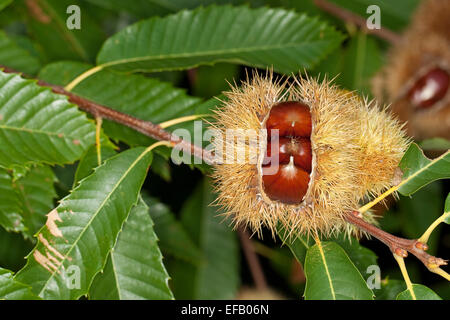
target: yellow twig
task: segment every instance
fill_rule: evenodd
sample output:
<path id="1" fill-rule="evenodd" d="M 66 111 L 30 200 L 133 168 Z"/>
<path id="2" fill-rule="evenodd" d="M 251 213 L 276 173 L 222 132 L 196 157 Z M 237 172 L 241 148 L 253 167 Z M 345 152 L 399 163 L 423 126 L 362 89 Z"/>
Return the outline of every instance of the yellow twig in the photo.
<path id="1" fill-rule="evenodd" d="M 400 183 L 400 184 L 393 187 L 392 187 L 379 196 L 375 199 L 365 205 L 361 207 L 360 207 L 358 211 L 361 213 L 363 213 L 367 211 L 375 205 L 384 199 L 391 194 L 399 189 L 403 184 L 404 183 Z"/>
<path id="2" fill-rule="evenodd" d="M 96 148 L 98 164 L 99 166 L 102 164 L 101 147 L 101 136 L 102 118 L 100 117 L 96 117 Z"/>
<path id="3" fill-rule="evenodd" d="M 418 240 L 418 241 L 423 243 L 427 243 L 431 234 L 434 230 L 440 223 L 445 221 L 445 220 L 450 214 L 450 212 L 445 212 L 445 213 L 433 222 L 424 233 Z"/>
<path id="4" fill-rule="evenodd" d="M 171 142 L 167 141 L 161 141 L 157 142 L 149 146 L 145 151 L 146 153 L 156 148 L 157 147 L 161 146 L 165 145 L 163 146 L 173 147 L 173 144 Z"/>
<path id="5" fill-rule="evenodd" d="M 438 267 L 439 268 L 428 268 L 428 270 L 441 276 L 447 280 L 448 281 L 450 281 L 450 274 L 445 271 L 442 269 Z"/>
<path id="6" fill-rule="evenodd" d="M 403 257 L 401 257 L 397 255 L 394 253 L 394 257 L 399 265 L 401 272 L 406 284 L 407 288 L 410 292 L 413 299 L 413 300 L 417 300 L 415 293 L 413 289 L 412 283 L 409 277 L 404 261 Z"/>
<path id="7" fill-rule="evenodd" d="M 160 127 L 165 128 L 181 123 L 195 120 L 201 118 L 207 117 L 211 115 L 205 114 L 200 114 L 198 115 L 194 115 L 186 116 L 166 121 L 159 124 Z"/>
<path id="8" fill-rule="evenodd" d="M 104 66 L 103 65 L 99 65 L 88 70 L 78 76 L 67 85 L 63 88 L 67 91 L 71 91 L 76 86 L 84 80 L 93 74 L 103 69 Z"/>

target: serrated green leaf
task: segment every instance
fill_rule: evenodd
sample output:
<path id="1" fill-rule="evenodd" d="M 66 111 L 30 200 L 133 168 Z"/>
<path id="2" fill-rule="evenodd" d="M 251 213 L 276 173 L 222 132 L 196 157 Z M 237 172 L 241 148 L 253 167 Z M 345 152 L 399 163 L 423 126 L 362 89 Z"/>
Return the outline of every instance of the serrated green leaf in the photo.
<path id="1" fill-rule="evenodd" d="M 183 90 L 174 88 L 171 84 L 162 82 L 139 75 L 126 75 L 108 71 L 101 71 L 88 78 L 74 88 L 73 92 L 101 104 L 144 120 L 148 120 L 157 123 L 186 115 L 193 114 L 194 108 L 200 103 L 201 99 L 189 96 Z M 40 74 L 41 79 L 59 85 L 65 85 L 91 66 L 73 62 L 61 62 L 52 64 L 45 67 Z M 111 138 L 123 141 L 132 146 L 143 145 L 148 145 L 154 141 L 150 138 L 127 127 L 110 121 L 104 120 L 103 127 L 106 134 Z"/>
<path id="2" fill-rule="evenodd" d="M 401 187 L 397 190 L 404 195 L 410 195 L 431 182 L 440 179 L 450 178 L 450 150 L 449 150 L 439 157 L 432 160 L 427 158 L 417 144 L 412 143 L 404 155 L 399 165 L 399 166 L 403 172 L 403 179 L 401 183 Z"/>
<path id="3" fill-rule="evenodd" d="M 133 205 L 137 202 L 138 196 L 152 158 L 148 149 L 136 148 L 123 152 L 108 160 L 92 174 L 80 182 L 77 188 L 69 195 L 61 201 L 59 206 L 49 214 L 48 221 L 38 234 L 38 244 L 27 259 L 27 264 L 15 277 L 20 281 L 31 285 L 33 292 L 46 299 L 76 299 L 86 294 L 95 275 L 103 268 L 109 253 L 115 243 L 117 236 Z"/>
<path id="4" fill-rule="evenodd" d="M 80 60 L 90 62 L 94 60 L 94 58 L 106 36 L 96 21 L 82 2 L 77 1 L 76 4 L 80 9 L 80 29 L 69 29 L 67 22 L 72 22 L 71 18 L 75 12 L 67 13 L 68 6 L 75 4 L 72 0 L 41 0 L 33 3 L 39 9 L 35 10 L 28 10 L 24 5 L 23 9 L 28 16 L 26 20 L 28 30 L 31 35 L 42 48 L 42 50 L 50 61 L 56 60 L 69 59 Z"/>
<path id="5" fill-rule="evenodd" d="M 28 51 L 24 49 L 20 46 L 12 39 L 7 36 L 4 32 L 0 30 L 0 65 L 7 66 L 16 70 L 22 72 L 29 74 L 35 74 L 40 68 L 40 61 L 35 57 L 31 55 Z"/>
<path id="6" fill-rule="evenodd" d="M 11 167 L 44 163 L 53 164 L 63 164 L 70 163 L 78 159 L 87 148 L 95 142 L 95 127 L 92 122 L 87 119 L 84 113 L 80 112 L 76 107 L 68 102 L 66 97 L 52 93 L 49 89 L 38 86 L 34 81 L 23 79 L 17 75 L 0 72 L 0 166 L 11 168 Z"/>
<path id="7" fill-rule="evenodd" d="M 13 275 L 11 271 L 1 268 L 0 269 L 0 300 L 39 300 L 39 298 L 31 292 L 31 288 L 13 279 Z"/>
<path id="8" fill-rule="evenodd" d="M 30 171 L 23 177 L 15 181 L 14 189 L 15 189 L 21 204 L 21 214 L 26 230 L 23 232 L 25 236 L 31 239 L 36 232 L 45 224 L 45 216 L 54 206 L 53 202 L 56 197 L 56 192 L 54 186 L 56 178 L 52 170 L 48 167 L 36 167 L 30 169 Z"/>
<path id="9" fill-rule="evenodd" d="M 160 241 L 159 245 L 162 251 L 178 259 L 194 264 L 201 264 L 203 259 L 202 253 L 187 233 L 183 226 L 176 218 L 174 214 L 170 211 L 169 207 L 160 202 L 156 199 L 143 194 L 144 199 L 150 208 L 150 214 L 155 224 L 154 229 Z"/>
<path id="10" fill-rule="evenodd" d="M 152 18 L 138 23 L 126 28 L 110 38 L 105 42 L 97 57 L 97 64 L 120 71 L 159 71 L 191 68 L 203 64 L 210 64 L 218 62 L 229 62 L 264 68 L 273 66 L 275 71 L 290 73 L 310 67 L 319 61 L 328 53 L 339 45 L 343 38 L 341 34 L 317 19 L 281 9 L 271 9 L 267 8 L 253 9 L 247 7 L 211 6 L 190 11 L 185 11 L 163 18 Z"/>
<path id="11" fill-rule="evenodd" d="M 168 286 L 169 277 L 162 261 L 162 256 L 157 243 L 158 239 L 153 229 L 153 223 L 149 215 L 149 209 L 141 198 L 137 205 L 133 207 L 120 233 L 116 244 L 110 254 L 103 272 L 95 278 L 90 290 L 90 298 L 97 300 L 138 300 L 142 299 L 155 300 L 160 300 L 173 299 L 173 296 Z"/>
<path id="12" fill-rule="evenodd" d="M 217 216 L 218 212 L 210 205 L 214 198 L 209 181 L 205 180 L 194 192 L 183 207 L 181 220 L 190 236 L 203 252 L 204 261 L 198 266 L 177 263 L 172 271 L 173 285 L 174 294 L 177 299 L 231 299 L 235 297 L 239 286 L 239 249 L 236 235 L 228 226 L 223 217 Z"/>
<path id="13" fill-rule="evenodd" d="M 9 231 L 13 231 L 18 232 L 23 231 L 25 227 L 22 220 L 21 213 L 21 206 L 20 201 L 18 195 L 14 190 L 13 179 L 9 172 L 1 168 L 0 169 L 0 225 L 4 228 Z"/>
<path id="14" fill-rule="evenodd" d="M 436 293 L 427 287 L 423 285 L 417 284 L 412 284 L 412 292 L 408 289 L 402 292 L 397 296 L 397 300 L 442 300 Z"/>
<path id="15" fill-rule="evenodd" d="M 304 295 L 306 300 L 373 300 L 373 293 L 368 287 L 362 276 L 341 247 L 336 242 L 322 242 L 316 244 L 308 249 L 305 261 L 305 273 L 307 281 Z"/>

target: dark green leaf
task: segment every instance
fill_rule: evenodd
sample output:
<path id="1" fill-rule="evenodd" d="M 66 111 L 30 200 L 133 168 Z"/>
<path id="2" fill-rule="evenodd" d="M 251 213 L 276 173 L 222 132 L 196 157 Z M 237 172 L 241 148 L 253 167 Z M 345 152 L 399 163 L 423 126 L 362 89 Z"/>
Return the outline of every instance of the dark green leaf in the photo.
<path id="1" fill-rule="evenodd" d="M 200 264 L 203 258 L 199 249 L 189 236 L 181 223 L 177 220 L 175 216 L 166 205 L 144 194 L 144 199 L 150 208 L 150 214 L 155 224 L 154 228 L 157 235 L 160 240 L 159 244 L 162 251 L 178 259 L 194 264 Z"/>
<path id="2" fill-rule="evenodd" d="M 173 296 L 168 286 L 169 277 L 162 261 L 162 256 L 157 243 L 158 239 L 153 229 L 153 223 L 149 215 L 149 209 L 141 198 L 137 205 L 133 207 L 120 233 L 116 244 L 110 254 L 103 272 L 95 278 L 90 290 L 90 296 L 92 299 L 111 300 L 138 300 L 142 299 L 153 300 L 160 300 L 173 299 Z"/>
<path id="3" fill-rule="evenodd" d="M 39 242 L 28 258 L 27 265 L 17 274 L 16 279 L 32 286 L 33 292 L 46 299 L 76 299 L 87 293 L 94 277 L 103 268 L 109 253 L 116 241 L 118 234 L 132 207 L 136 202 L 148 168 L 152 158 L 148 149 L 136 148 L 124 152 L 108 160 L 87 178 L 83 180 L 73 192 L 61 201 L 59 206 L 49 214 L 46 226 L 41 229 L 38 236 Z"/>
<path id="4" fill-rule="evenodd" d="M 304 296 L 308 300 L 373 300 L 373 292 L 368 288 L 366 283 L 359 271 L 351 261 L 343 249 L 337 244 L 333 242 L 321 242 L 308 249 L 305 262 L 305 272 L 307 280 Z"/>
<path id="5" fill-rule="evenodd" d="M 192 11 L 185 11 L 163 18 L 152 18 L 126 28 L 107 40 L 98 55 L 97 64 L 123 71 L 159 71 L 191 68 L 203 64 L 209 64 L 223 61 L 264 68 L 272 66 L 277 71 L 288 73 L 311 67 L 337 46 L 343 39 L 342 35 L 319 20 L 281 9 L 250 9 L 246 7 L 213 6 Z"/>
<path id="6" fill-rule="evenodd" d="M 87 148 L 95 142 L 95 127 L 92 122 L 87 119 L 84 113 L 80 112 L 76 107 L 68 102 L 66 97 L 52 93 L 49 89 L 38 86 L 34 81 L 26 80 L 17 75 L 0 72 L 0 166 L 10 168 L 14 166 L 19 166 L 43 163 L 54 164 L 61 164 L 70 163 L 78 159 Z"/>
<path id="7" fill-rule="evenodd" d="M 431 160 L 426 157 L 421 149 L 414 143 L 412 143 L 404 155 L 399 165 L 399 166 L 403 172 L 403 179 L 401 187 L 399 188 L 399 192 L 404 195 L 410 195 L 431 182 L 440 179 L 450 178 L 450 150 L 437 158 Z"/>
<path id="8" fill-rule="evenodd" d="M 217 216 L 218 212 L 210 205 L 214 198 L 211 188 L 206 179 L 188 200 L 182 210 L 182 221 L 194 241 L 202 250 L 204 262 L 197 266 L 177 263 L 172 275 L 174 292 L 177 299 L 231 299 L 235 297 L 239 286 L 239 253 L 236 235 L 228 226 L 223 217 Z"/>

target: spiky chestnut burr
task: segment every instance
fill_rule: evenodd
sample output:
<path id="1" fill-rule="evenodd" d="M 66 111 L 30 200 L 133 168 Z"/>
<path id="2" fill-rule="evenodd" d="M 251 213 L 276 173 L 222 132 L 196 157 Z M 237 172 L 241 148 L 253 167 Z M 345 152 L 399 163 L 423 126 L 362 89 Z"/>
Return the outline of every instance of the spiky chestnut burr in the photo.
<path id="1" fill-rule="evenodd" d="M 345 92 L 328 82 L 318 82 L 313 79 L 293 79 L 295 84 L 288 86 L 288 82 L 273 81 L 270 71 L 266 77 L 255 75 L 253 79 L 245 81 L 240 88 L 236 87 L 224 94 L 229 98 L 217 112 L 213 127 L 221 132 L 214 141 L 217 154 L 223 154 L 224 161 L 213 168 L 218 196 L 217 202 L 233 217 L 235 223 L 247 225 L 258 233 L 263 225 L 272 230 L 280 223 L 290 232 L 304 234 L 326 234 L 348 230 L 348 225 L 345 219 L 347 213 L 358 209 L 360 202 L 368 195 L 377 195 L 392 185 L 398 164 L 408 144 L 401 125 L 384 109 L 379 109 L 375 103 L 364 100 L 349 92 Z M 274 174 L 275 178 L 267 178 L 264 171 L 272 141 L 272 135 L 266 129 L 278 129 L 280 144 L 278 150 L 279 168 Z M 229 129 L 249 133 L 248 141 L 260 141 L 259 146 L 252 143 L 239 144 L 235 139 L 229 141 L 225 138 Z M 230 161 L 237 154 L 243 155 L 245 161 L 237 163 Z M 296 152 L 302 155 L 295 164 Z M 286 168 L 289 174 L 284 174 Z"/>
<path id="2" fill-rule="evenodd" d="M 403 121 L 407 122 L 408 134 L 420 140 L 437 136 L 450 139 L 450 92 L 449 88 L 450 68 L 450 1 L 434 0 L 426 0 L 421 3 L 413 17 L 411 24 L 406 30 L 399 41 L 395 43 L 388 55 L 387 65 L 373 78 L 373 91 L 378 100 L 392 104 L 392 111 Z"/>

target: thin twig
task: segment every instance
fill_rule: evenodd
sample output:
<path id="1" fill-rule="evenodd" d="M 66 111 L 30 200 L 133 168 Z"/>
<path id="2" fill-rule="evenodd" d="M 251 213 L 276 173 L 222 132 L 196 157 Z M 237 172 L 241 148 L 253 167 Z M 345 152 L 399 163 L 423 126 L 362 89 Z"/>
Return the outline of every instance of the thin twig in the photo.
<path id="1" fill-rule="evenodd" d="M 262 290 L 267 289 L 267 282 L 264 275 L 259 259 L 251 242 L 249 233 L 243 228 L 239 228 L 238 232 L 243 250 L 253 278 L 255 285 L 257 289 Z"/>
<path id="2" fill-rule="evenodd" d="M 379 240 L 388 246 L 393 254 L 404 258 L 408 256 L 408 252 L 415 256 L 431 271 L 436 273 L 440 266 L 447 265 L 447 261 L 443 259 L 433 256 L 425 252 L 429 248 L 426 244 L 421 242 L 416 239 L 405 239 L 390 234 L 363 220 L 360 216 L 360 212 L 354 211 L 345 215 L 346 221 L 356 226 Z"/>
<path id="3" fill-rule="evenodd" d="M 132 116 L 99 104 L 67 91 L 60 86 L 52 85 L 38 79 L 37 83 L 42 86 L 49 87 L 55 93 L 67 96 L 69 101 L 77 105 L 82 110 L 91 114 L 96 118 L 100 117 L 106 119 L 125 125 L 145 135 L 160 141 L 169 141 L 173 146 L 182 150 L 188 152 L 210 164 L 214 163 L 214 156 L 208 151 L 187 141 L 182 139 L 174 134 L 165 130 L 157 124 L 139 119 Z M 0 66 L 5 73 L 21 73 L 8 67 Z"/>
<path id="4" fill-rule="evenodd" d="M 314 0 L 315 4 L 320 8 L 325 11 L 341 19 L 346 22 L 354 24 L 364 30 L 366 33 L 375 35 L 380 38 L 384 39 L 392 44 L 398 43 L 402 37 L 394 32 L 386 28 L 372 29 L 367 28 L 366 20 L 360 16 L 329 2 L 325 0 Z"/>

